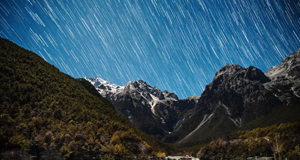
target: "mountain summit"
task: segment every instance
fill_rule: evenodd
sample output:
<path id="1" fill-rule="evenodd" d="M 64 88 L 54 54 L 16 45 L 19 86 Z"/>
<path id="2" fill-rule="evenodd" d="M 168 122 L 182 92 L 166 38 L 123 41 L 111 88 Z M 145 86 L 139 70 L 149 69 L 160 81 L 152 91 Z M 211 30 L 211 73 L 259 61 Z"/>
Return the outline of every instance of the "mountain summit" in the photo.
<path id="1" fill-rule="evenodd" d="M 141 80 L 136 81 L 132 82 L 128 82 L 125 86 L 119 86 L 110 83 L 100 78 L 91 78 L 86 80 L 90 81 L 92 85 L 93 84 L 102 96 L 105 97 L 113 103 L 117 111 L 122 115 L 126 117 L 134 124 L 147 133 L 161 139 L 166 135 L 172 132 L 177 122 L 182 119 L 183 114 L 185 113 L 185 109 L 178 107 L 179 100 L 176 94 L 165 91 L 161 91 L 155 87 L 149 85 L 145 82 Z"/>

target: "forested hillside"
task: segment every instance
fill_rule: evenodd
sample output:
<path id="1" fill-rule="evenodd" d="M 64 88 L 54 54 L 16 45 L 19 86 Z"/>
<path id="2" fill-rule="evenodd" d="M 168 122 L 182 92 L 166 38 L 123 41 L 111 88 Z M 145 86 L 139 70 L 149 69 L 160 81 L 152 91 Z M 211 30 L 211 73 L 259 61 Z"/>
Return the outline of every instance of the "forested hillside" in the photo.
<path id="1" fill-rule="evenodd" d="M 1 159 L 26 159 L 30 157 L 49 159 L 60 159 L 64 158 L 71 159 L 98 159 L 103 158 L 108 159 L 148 157 L 152 157 L 163 152 L 162 148 L 167 148 L 165 145 L 153 139 L 136 129 L 124 118 L 117 114 L 110 102 L 103 98 L 95 92 L 90 93 L 88 88 L 92 88 L 83 80 L 77 80 L 61 72 L 56 68 L 49 64 L 36 54 L 24 49 L 9 41 L 1 38 L 0 42 L 0 147 Z"/>
<path id="2" fill-rule="evenodd" d="M 299 133 L 300 127 L 300 122 L 294 123 L 284 123 L 266 127 L 262 128 L 257 128 L 252 130 L 240 131 L 230 134 L 218 139 L 213 141 L 201 148 L 198 153 L 198 157 L 202 159 L 245 159 L 248 157 L 252 157 L 256 156 L 263 157 L 273 157 L 277 159 L 285 159 L 285 157 L 292 160 L 296 159 L 300 159 L 300 137 Z"/>

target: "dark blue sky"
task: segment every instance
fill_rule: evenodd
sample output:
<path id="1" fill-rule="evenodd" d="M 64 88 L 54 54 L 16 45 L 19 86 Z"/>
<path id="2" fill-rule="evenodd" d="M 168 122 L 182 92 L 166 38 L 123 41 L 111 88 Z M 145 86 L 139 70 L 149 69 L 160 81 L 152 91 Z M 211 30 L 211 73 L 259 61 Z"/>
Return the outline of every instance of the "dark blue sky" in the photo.
<path id="1" fill-rule="evenodd" d="M 125 85 L 126 82 L 141 79 L 151 85 L 163 90 L 174 92 L 181 98 L 194 95 L 200 95 L 204 88 L 213 78 L 215 73 L 225 64 L 238 64 L 244 67 L 251 65 L 259 68 L 264 72 L 273 65 L 278 65 L 283 58 L 300 47 L 300 0 L 294 0 L 106 0 L 5 0 L 0 0 L 0 36 L 11 40 L 21 46 L 38 54 L 50 63 L 54 65 L 64 72 L 76 78 L 83 77 L 99 77 L 119 85 Z"/>

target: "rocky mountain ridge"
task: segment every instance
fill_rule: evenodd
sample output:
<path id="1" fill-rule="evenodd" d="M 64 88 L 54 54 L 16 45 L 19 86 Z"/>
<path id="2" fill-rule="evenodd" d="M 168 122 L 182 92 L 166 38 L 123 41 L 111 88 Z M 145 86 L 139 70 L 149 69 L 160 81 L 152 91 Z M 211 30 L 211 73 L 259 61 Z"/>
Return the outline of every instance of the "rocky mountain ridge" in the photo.
<path id="1" fill-rule="evenodd" d="M 191 101 L 196 102 L 198 98 L 197 96 L 181 100 L 179 100 L 176 94 L 165 91 L 161 91 L 155 87 L 148 85 L 145 81 L 140 80 L 133 82 L 129 82 L 124 86 L 119 86 L 108 82 L 100 78 L 91 78 L 87 80 L 93 84 L 101 95 L 111 101 L 115 106 L 117 111 L 122 115 L 126 117 L 134 124 L 147 133 L 161 139 L 172 132 L 179 121 L 183 119 L 183 115 L 187 110 L 183 108 L 180 104 L 185 103 L 191 103 Z"/>
<path id="2" fill-rule="evenodd" d="M 270 68 L 265 74 L 259 69 L 252 66 L 244 68 L 239 65 L 226 65 L 217 72 L 211 83 L 207 85 L 201 96 L 190 97 L 183 99 L 178 99 L 176 94 L 163 91 L 149 85 L 145 82 L 141 80 L 133 82 L 128 82 L 124 87 L 120 86 L 114 88 L 118 89 L 110 89 L 114 92 L 107 92 L 107 87 L 103 87 L 106 83 L 101 86 L 94 84 L 100 84 L 95 81 L 96 78 L 89 79 L 103 96 L 109 99 L 116 107 L 117 111 L 128 118 L 134 124 L 147 133 L 155 136 L 167 142 L 172 143 L 177 142 L 178 145 L 187 146 L 207 142 L 222 135 L 229 133 L 254 120 L 262 116 L 269 114 L 283 106 L 299 104 L 299 95 L 300 91 L 299 79 L 300 75 L 299 50 L 288 56 L 277 66 Z"/>
<path id="3" fill-rule="evenodd" d="M 178 132 L 170 136 L 177 136 L 177 139 L 181 139 L 177 143 L 180 145 L 190 145 L 209 142 L 210 140 L 239 129 L 239 128 L 248 123 L 263 116 L 268 115 L 281 108 L 292 106 L 299 106 L 299 76 L 300 72 L 299 67 L 300 61 L 300 49 L 294 53 L 288 56 L 277 66 L 273 67 L 264 74 L 262 71 L 257 68 L 251 66 L 247 68 L 243 68 L 238 65 L 227 65 L 221 68 L 216 74 L 212 82 L 207 86 L 202 94 L 198 104 L 196 105 L 194 113 L 189 120 L 186 120 L 182 125 L 183 127 Z"/>
<path id="4" fill-rule="evenodd" d="M 251 66 L 247 68 L 243 68 L 238 65 L 226 65 L 219 70 L 211 83 L 207 85 L 205 90 L 201 95 L 199 102 L 194 109 L 194 114 L 189 119 L 182 123 L 183 127 L 179 129 L 177 135 L 175 134 L 180 141 L 178 142 L 181 146 L 185 143 L 207 143 L 210 138 L 216 138 L 222 135 L 239 128 L 243 125 L 263 115 L 270 113 L 277 108 L 281 104 L 280 100 L 269 91 L 265 89 L 263 84 L 271 80 L 265 76 L 263 72 L 256 68 Z M 194 139 L 199 139 L 199 141 L 195 142 Z"/>

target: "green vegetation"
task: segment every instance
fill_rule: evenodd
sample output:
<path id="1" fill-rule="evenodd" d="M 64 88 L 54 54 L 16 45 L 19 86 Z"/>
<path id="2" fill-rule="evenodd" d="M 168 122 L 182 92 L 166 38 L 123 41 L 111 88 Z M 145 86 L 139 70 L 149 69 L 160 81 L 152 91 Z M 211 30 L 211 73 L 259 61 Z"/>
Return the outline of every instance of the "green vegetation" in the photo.
<path id="1" fill-rule="evenodd" d="M 24 49 L 9 41 L 1 38 L 0 43 L 0 152 L 0 159 L 24 159 L 27 157 L 33 156 L 38 159 L 46 158 L 59 159 L 98 159 L 102 158 L 109 159 L 124 159 L 152 157 L 159 153 L 167 152 L 168 146 L 151 138 L 135 128 L 124 118 L 117 114 L 110 102 L 101 97 L 98 93 L 93 91 L 92 87 L 85 81 L 81 79 L 77 80 L 61 72 L 56 68 L 45 61 L 37 55 L 29 51 Z"/>
<path id="2" fill-rule="evenodd" d="M 263 116 L 257 119 L 252 121 L 249 123 L 244 125 L 240 130 L 248 130 L 253 129 L 259 127 L 264 127 L 273 125 L 279 123 L 298 122 L 300 122 L 300 107 L 299 105 L 295 105 L 293 106 L 284 106 L 270 114 Z"/>
<path id="3" fill-rule="evenodd" d="M 247 157 L 262 156 L 274 157 L 274 159 L 283 159 L 286 157 L 289 159 L 300 159 L 300 139 L 299 135 L 300 127 L 300 121 L 295 123 L 284 123 L 271 126 L 263 128 L 257 128 L 252 130 L 240 131 L 230 134 L 218 139 L 213 141 L 201 148 L 198 153 L 198 157 L 202 159 L 246 159 Z"/>

